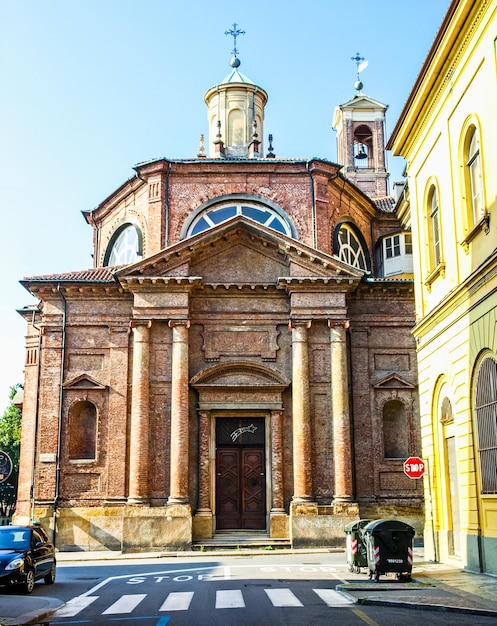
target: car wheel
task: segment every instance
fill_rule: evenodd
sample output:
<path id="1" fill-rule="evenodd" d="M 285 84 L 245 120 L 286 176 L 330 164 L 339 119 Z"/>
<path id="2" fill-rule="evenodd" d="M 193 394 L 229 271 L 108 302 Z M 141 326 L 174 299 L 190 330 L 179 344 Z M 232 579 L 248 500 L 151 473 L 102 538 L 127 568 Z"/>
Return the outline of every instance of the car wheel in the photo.
<path id="1" fill-rule="evenodd" d="M 45 584 L 52 584 L 55 582 L 56 572 L 56 564 L 54 560 L 50 569 L 49 574 L 45 575 L 44 580 Z"/>
<path id="2" fill-rule="evenodd" d="M 32 593 L 35 583 L 34 569 L 28 569 L 25 574 L 24 582 L 20 584 L 20 588 L 23 593 L 28 594 Z"/>

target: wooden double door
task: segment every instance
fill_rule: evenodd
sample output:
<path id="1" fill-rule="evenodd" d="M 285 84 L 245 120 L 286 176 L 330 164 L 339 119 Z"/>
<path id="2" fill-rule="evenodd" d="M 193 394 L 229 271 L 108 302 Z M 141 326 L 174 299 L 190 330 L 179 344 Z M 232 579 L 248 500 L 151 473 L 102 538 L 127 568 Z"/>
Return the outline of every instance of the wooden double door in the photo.
<path id="1" fill-rule="evenodd" d="M 216 458 L 216 526 L 217 530 L 240 529 L 266 530 L 266 491 L 265 458 L 264 446 L 250 447 L 239 447 L 222 447 L 217 449 Z"/>

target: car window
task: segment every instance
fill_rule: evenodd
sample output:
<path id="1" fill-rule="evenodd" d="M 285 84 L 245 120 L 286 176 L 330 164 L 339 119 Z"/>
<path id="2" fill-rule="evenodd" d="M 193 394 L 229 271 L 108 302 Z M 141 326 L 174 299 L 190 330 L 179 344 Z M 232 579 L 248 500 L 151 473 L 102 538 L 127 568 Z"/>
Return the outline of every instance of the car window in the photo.
<path id="1" fill-rule="evenodd" d="M 26 550 L 30 546 L 30 533 L 29 529 L 17 529 L 15 530 L 4 531 L 0 532 L 0 549 Z"/>
<path id="2" fill-rule="evenodd" d="M 36 545 L 36 543 L 41 542 L 39 543 L 44 543 L 44 540 L 40 533 L 39 534 L 38 530 L 32 530 L 32 534 L 31 543 L 32 546 Z"/>

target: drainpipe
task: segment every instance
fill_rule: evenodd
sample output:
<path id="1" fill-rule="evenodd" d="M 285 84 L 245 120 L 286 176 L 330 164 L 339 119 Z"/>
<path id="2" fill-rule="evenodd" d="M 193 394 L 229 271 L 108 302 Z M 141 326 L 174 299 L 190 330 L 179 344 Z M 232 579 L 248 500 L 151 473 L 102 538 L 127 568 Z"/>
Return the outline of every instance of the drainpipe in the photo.
<path id="1" fill-rule="evenodd" d="M 56 520 L 60 490 L 61 460 L 60 462 L 61 452 L 62 418 L 63 410 L 63 387 L 64 371 L 65 355 L 67 302 L 63 294 L 60 289 L 60 283 L 58 283 L 57 290 L 63 302 L 62 325 L 61 367 L 60 370 L 59 397 L 58 426 L 56 461 L 56 478 L 55 491 L 53 503 L 53 543 L 56 544 Z"/>
<path id="2" fill-rule="evenodd" d="M 42 337 L 41 327 L 37 327 L 35 324 L 35 319 L 36 311 L 33 309 L 32 318 L 32 326 L 38 333 L 38 353 L 37 366 L 36 383 L 35 422 L 34 445 L 32 461 L 31 486 L 30 490 L 31 512 L 31 522 L 34 522 L 35 501 L 36 479 L 36 459 L 38 443 L 39 410 L 39 392 L 41 372 Z"/>

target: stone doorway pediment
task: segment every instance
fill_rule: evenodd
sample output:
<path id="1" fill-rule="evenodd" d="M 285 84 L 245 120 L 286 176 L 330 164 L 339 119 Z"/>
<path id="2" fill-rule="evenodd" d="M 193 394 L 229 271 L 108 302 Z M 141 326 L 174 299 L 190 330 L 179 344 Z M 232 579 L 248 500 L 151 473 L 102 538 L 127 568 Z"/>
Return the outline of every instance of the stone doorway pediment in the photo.
<path id="1" fill-rule="evenodd" d="M 199 409 L 204 410 L 232 410 L 279 409 L 283 408 L 282 394 L 291 382 L 283 375 L 271 368 L 263 365 L 244 361 L 228 361 L 214 365 L 204 370 L 192 378 L 189 384 L 199 392 Z"/>

